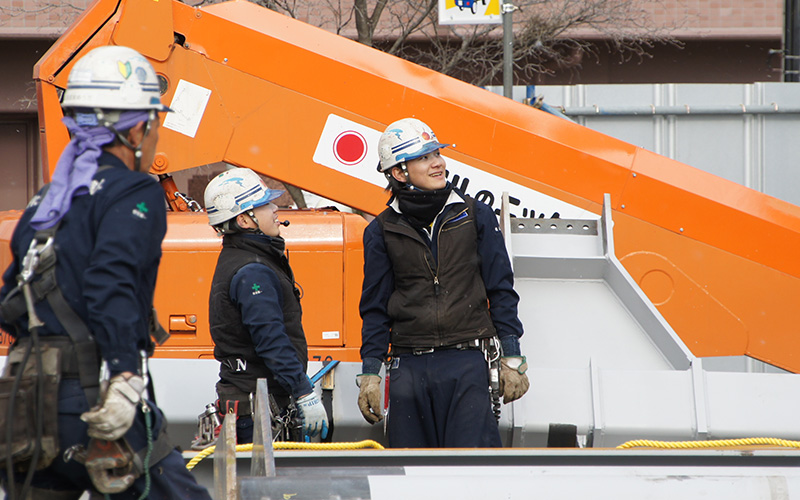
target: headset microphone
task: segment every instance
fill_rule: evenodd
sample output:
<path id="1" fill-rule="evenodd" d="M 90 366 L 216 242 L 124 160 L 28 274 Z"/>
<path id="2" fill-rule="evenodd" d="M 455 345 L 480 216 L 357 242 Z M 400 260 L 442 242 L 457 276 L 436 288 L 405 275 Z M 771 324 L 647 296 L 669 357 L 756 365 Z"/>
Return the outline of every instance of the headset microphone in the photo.
<path id="1" fill-rule="evenodd" d="M 277 223 L 284 226 L 288 226 L 290 225 L 290 221 L 286 220 L 282 220 L 284 221 L 280 221 Z"/>

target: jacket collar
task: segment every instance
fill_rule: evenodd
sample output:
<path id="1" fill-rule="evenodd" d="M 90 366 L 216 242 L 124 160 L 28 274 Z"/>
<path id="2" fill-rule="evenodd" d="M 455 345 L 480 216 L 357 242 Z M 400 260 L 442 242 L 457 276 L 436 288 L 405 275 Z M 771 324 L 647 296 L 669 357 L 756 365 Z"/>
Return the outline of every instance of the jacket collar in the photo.
<path id="1" fill-rule="evenodd" d="M 459 203 L 466 203 L 464 196 L 457 188 L 453 188 L 441 211 L 437 216 L 437 217 L 447 210 L 448 206 Z M 388 206 L 394 210 L 397 214 L 403 214 L 399 207 L 399 204 L 397 198 L 393 196 L 387 203 Z"/>

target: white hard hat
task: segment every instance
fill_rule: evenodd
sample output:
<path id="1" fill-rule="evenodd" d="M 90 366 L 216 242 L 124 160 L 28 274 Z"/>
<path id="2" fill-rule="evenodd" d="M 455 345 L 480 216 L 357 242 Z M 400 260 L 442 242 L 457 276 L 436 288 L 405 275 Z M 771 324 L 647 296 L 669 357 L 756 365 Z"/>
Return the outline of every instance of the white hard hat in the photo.
<path id="1" fill-rule="evenodd" d="M 240 214 L 266 204 L 280 197 L 285 191 L 269 189 L 264 181 L 254 172 L 247 168 L 234 168 L 221 173 L 213 178 L 206 187 L 204 194 L 205 205 L 210 225 L 215 226 L 233 218 Z"/>
<path id="2" fill-rule="evenodd" d="M 62 103 L 62 108 L 86 108 L 95 109 L 172 111 L 161 103 L 158 78 L 152 66 L 143 56 L 133 49 L 122 46 L 102 46 L 92 50 L 78 60 L 70 72 Z"/>
<path id="3" fill-rule="evenodd" d="M 451 145 L 438 142 L 435 134 L 427 124 L 415 118 L 404 118 L 389 125 L 379 139 L 378 150 L 380 161 L 378 168 L 383 173 L 403 162 L 415 159 L 437 150 Z"/>

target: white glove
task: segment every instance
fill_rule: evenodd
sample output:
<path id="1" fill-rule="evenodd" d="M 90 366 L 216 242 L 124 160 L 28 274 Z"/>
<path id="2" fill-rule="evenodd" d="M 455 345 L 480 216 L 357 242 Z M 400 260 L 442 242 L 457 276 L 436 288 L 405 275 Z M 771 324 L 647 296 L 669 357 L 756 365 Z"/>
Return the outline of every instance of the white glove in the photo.
<path id="1" fill-rule="evenodd" d="M 144 382 L 141 376 L 133 375 L 126 379 L 124 375 L 120 374 L 115 376 L 110 379 L 108 388 L 103 397 L 100 405 L 81 415 L 81 420 L 89 424 L 88 433 L 90 437 L 111 441 L 121 438 L 132 425 L 136 412 L 136 408 L 141 400 L 141 395 L 144 390 Z"/>
<path id="2" fill-rule="evenodd" d="M 305 436 L 313 437 L 319 434 L 323 440 L 328 436 L 328 419 L 326 411 L 321 401 L 317 395 L 312 392 L 298 399 L 297 404 L 298 408 L 303 419 L 303 431 Z"/>

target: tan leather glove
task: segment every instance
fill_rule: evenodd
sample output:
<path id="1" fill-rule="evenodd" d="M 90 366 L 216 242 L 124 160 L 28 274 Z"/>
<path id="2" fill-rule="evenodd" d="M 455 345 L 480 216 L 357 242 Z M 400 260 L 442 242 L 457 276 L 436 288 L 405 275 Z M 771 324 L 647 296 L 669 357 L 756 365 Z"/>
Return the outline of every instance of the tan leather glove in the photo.
<path id="1" fill-rule="evenodd" d="M 500 383 L 500 391 L 503 396 L 503 403 L 507 404 L 520 398 L 526 393 L 529 388 L 529 381 L 526 374 L 527 368 L 526 358 L 523 356 L 510 356 L 501 358 L 501 364 L 499 381 Z"/>
<path id="2" fill-rule="evenodd" d="M 144 390 L 144 381 L 139 375 L 130 375 L 127 379 L 125 374 L 119 374 L 110 379 L 108 388 L 102 398 L 101 404 L 82 414 L 80 419 L 89 424 L 88 433 L 89 437 L 113 441 L 123 436 L 132 425 L 136 412 L 136 408 L 141 399 L 141 395 Z"/>
<path id="3" fill-rule="evenodd" d="M 360 389 L 358 400 L 358 406 L 367 423 L 374 424 L 383 420 L 382 403 L 382 397 L 380 386 L 381 376 L 372 374 L 362 374 L 357 376 L 356 382 Z"/>

